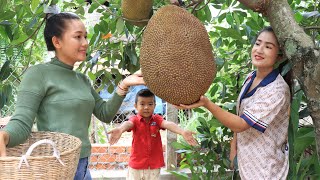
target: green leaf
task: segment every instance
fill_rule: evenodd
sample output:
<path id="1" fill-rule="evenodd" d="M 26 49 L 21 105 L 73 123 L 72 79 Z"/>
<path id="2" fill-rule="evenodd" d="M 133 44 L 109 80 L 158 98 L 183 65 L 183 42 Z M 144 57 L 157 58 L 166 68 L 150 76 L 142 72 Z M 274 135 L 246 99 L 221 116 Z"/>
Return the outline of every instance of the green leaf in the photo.
<path id="1" fill-rule="evenodd" d="M 27 40 L 27 38 L 30 38 L 24 33 L 20 32 L 18 36 L 20 36 L 18 38 L 13 40 L 12 42 L 11 40 L 11 45 L 13 45 L 13 46 L 21 43 Z"/>
<path id="2" fill-rule="evenodd" d="M 0 88 L 0 108 L 1 110 L 3 106 L 7 104 L 10 96 L 11 96 L 12 92 L 12 86 L 7 84 L 7 85 L 2 86 L 2 88 Z"/>
<path id="3" fill-rule="evenodd" d="M 226 16 L 226 21 L 227 19 L 228 24 L 232 26 L 233 24 L 233 18 L 231 14 L 232 13 L 228 13 Z"/>
<path id="4" fill-rule="evenodd" d="M 5 26 L 5 31 L 7 36 L 11 41 L 13 38 L 12 30 L 10 26 Z"/>
<path id="5" fill-rule="evenodd" d="M 124 30 L 124 26 L 125 24 L 123 19 L 122 18 L 118 18 L 116 26 L 117 31 L 120 35 Z"/>
<path id="6" fill-rule="evenodd" d="M 233 16 L 236 23 L 237 27 L 240 27 L 241 22 L 240 21 L 239 17 L 237 13 L 233 13 Z"/>
<path id="7" fill-rule="evenodd" d="M 206 111 L 200 108 L 196 108 L 192 111 L 200 113 L 204 113 Z"/>
<path id="8" fill-rule="evenodd" d="M 37 10 L 36 9 L 40 3 L 40 0 L 32 0 L 31 3 L 31 9 L 33 13 Z"/>
<path id="9" fill-rule="evenodd" d="M 218 22 L 221 23 L 223 19 L 224 20 L 226 17 L 226 13 L 221 14 L 218 18 Z"/>
<path id="10" fill-rule="evenodd" d="M 286 63 L 283 67 L 281 72 L 280 72 L 282 76 L 286 75 L 292 68 L 293 66 L 291 62 L 287 62 L 289 63 Z"/>
<path id="11" fill-rule="evenodd" d="M 212 18 L 212 14 L 208 6 L 207 5 L 204 9 L 204 11 L 206 15 L 206 21 L 210 22 Z"/>
<path id="12" fill-rule="evenodd" d="M 234 39 L 238 40 L 243 43 L 245 43 L 247 42 L 243 39 L 241 34 L 236 30 L 232 28 L 228 28 L 228 29 L 223 27 L 217 26 L 215 26 L 216 29 L 221 31 L 221 35 L 224 37 L 230 37 Z"/>
<path id="13" fill-rule="evenodd" d="M 216 95 L 218 88 L 219 88 L 218 85 L 215 84 L 210 90 L 209 92 L 211 97 L 212 95 L 212 97 Z"/>
<path id="14" fill-rule="evenodd" d="M 196 128 L 197 130 L 200 134 L 204 134 L 204 131 L 202 127 L 199 126 Z"/>
<path id="15" fill-rule="evenodd" d="M 211 127 L 210 128 L 210 132 L 213 132 L 218 128 L 213 126 Z"/>
<path id="16" fill-rule="evenodd" d="M 84 7 L 81 6 L 79 7 L 78 8 L 75 12 L 76 14 L 81 15 L 85 15 L 85 12 Z"/>
<path id="17" fill-rule="evenodd" d="M 314 139 L 315 137 L 314 128 L 309 128 L 310 130 L 310 132 L 306 132 L 306 133 L 299 136 L 298 139 L 301 139 L 308 138 L 306 139 L 310 138 Z"/>
<path id="18" fill-rule="evenodd" d="M 111 93 L 115 90 L 115 87 L 113 85 L 109 85 L 107 89 L 108 92 Z"/>
<path id="19" fill-rule="evenodd" d="M 199 117 L 198 120 L 200 122 L 201 126 L 207 126 L 207 122 L 206 121 L 203 117 Z"/>
<path id="20" fill-rule="evenodd" d="M 89 8 L 88 13 L 93 13 L 93 11 L 97 9 L 99 6 L 99 4 L 93 1 Z"/>
<path id="21" fill-rule="evenodd" d="M 0 36 L 3 41 L 6 41 L 8 37 L 7 36 L 6 31 L 5 33 L 5 28 L 1 26 L 0 27 Z"/>
<path id="22" fill-rule="evenodd" d="M 0 73 L 0 81 L 2 81 L 8 78 L 10 75 L 12 71 L 10 67 L 10 61 L 6 61 L 1 68 Z"/>
<path id="23" fill-rule="evenodd" d="M 137 65 L 138 61 L 137 56 L 135 49 L 135 47 L 132 43 L 130 46 L 130 47 L 127 52 L 131 62 L 131 64 L 136 65 Z"/>
<path id="24" fill-rule="evenodd" d="M 216 9 L 221 9 L 222 6 L 217 4 L 213 4 L 212 6 Z"/>
<path id="25" fill-rule="evenodd" d="M 290 119 L 292 122 L 293 124 L 293 128 L 296 132 L 298 130 L 299 118 L 299 114 L 300 104 L 303 94 L 302 90 L 301 92 L 300 90 L 293 98 L 293 100 L 291 104 L 291 107 L 290 114 L 291 112 Z"/>
<path id="26" fill-rule="evenodd" d="M 226 85 L 224 84 L 222 84 L 222 91 L 220 93 L 221 98 L 225 98 L 226 94 Z"/>
<path id="27" fill-rule="evenodd" d="M 17 12 L 16 15 L 16 20 L 18 24 L 22 22 L 22 21 L 25 17 L 26 13 L 26 7 L 24 5 L 20 5 L 16 7 Z"/>
<path id="28" fill-rule="evenodd" d="M 303 17 L 301 13 L 300 12 L 296 12 L 294 15 L 294 17 L 297 23 L 300 23 L 303 19 Z"/>
<path id="29" fill-rule="evenodd" d="M 9 84 L 7 84 L 3 86 L 3 94 L 7 97 L 9 98 L 12 94 L 12 86 Z"/>
<path id="30" fill-rule="evenodd" d="M 183 144 L 178 142 L 172 142 L 171 145 L 173 147 L 176 149 L 184 149 L 187 147 Z"/>
<path id="31" fill-rule="evenodd" d="M 214 118 L 212 119 L 207 123 L 210 124 L 211 128 L 215 128 L 223 126 L 221 122 Z"/>
<path id="32" fill-rule="evenodd" d="M 102 20 L 101 20 L 99 24 L 100 24 L 100 29 L 102 32 L 107 34 L 110 30 L 109 31 L 108 23 L 106 21 Z"/>
<path id="33" fill-rule="evenodd" d="M 218 57 L 216 58 L 215 59 L 215 63 L 220 66 L 223 66 L 224 62 L 224 59 L 223 59 L 219 57 Z"/>
<path id="34" fill-rule="evenodd" d="M 29 23 L 27 27 L 28 29 L 32 29 L 37 22 L 38 19 L 37 18 L 33 18 L 31 22 Z"/>
<path id="35" fill-rule="evenodd" d="M 95 80 L 96 78 L 95 74 L 94 74 L 90 71 L 89 70 L 88 75 L 91 80 Z"/>
<path id="36" fill-rule="evenodd" d="M 311 138 L 300 138 L 299 140 L 299 138 L 295 140 L 295 147 L 294 145 L 295 151 L 295 155 L 298 155 L 303 154 L 303 153 L 308 146 L 311 146 L 309 145 L 315 142 L 315 138 L 313 137 Z"/>
<path id="37" fill-rule="evenodd" d="M 1 20 L 11 20 L 15 17 L 16 13 L 10 10 L 7 10 L 5 13 L 1 14 L 0 19 Z"/>
<path id="38" fill-rule="evenodd" d="M 246 25 L 245 24 L 245 29 L 246 35 L 248 38 L 249 40 L 251 36 L 251 31 L 252 31 L 250 27 Z"/>
<path id="39" fill-rule="evenodd" d="M 289 172 L 290 176 L 294 176 L 296 173 L 297 168 L 298 170 L 297 164 L 295 160 L 295 155 L 299 150 L 295 148 L 291 148 L 294 147 L 295 147 L 298 127 L 299 121 L 299 114 L 300 104 L 302 97 L 303 93 L 304 92 L 300 91 L 298 93 L 294 95 L 293 100 L 291 104 L 290 116 L 288 132 L 288 141 L 290 149 L 289 147 L 289 165 L 290 164 L 289 168 Z"/>
<path id="40" fill-rule="evenodd" d="M 180 169 L 189 168 L 190 167 L 187 163 L 183 163 L 180 167 Z"/>
<path id="41" fill-rule="evenodd" d="M 169 172 L 178 178 L 178 179 L 183 180 L 188 180 L 189 178 L 189 177 L 186 173 L 182 172 L 174 171 L 167 171 Z"/>
<path id="42" fill-rule="evenodd" d="M 217 40 L 216 44 L 216 48 L 219 48 L 221 46 L 222 42 L 222 38 L 221 37 Z"/>
<path id="43" fill-rule="evenodd" d="M 91 44 L 93 45 L 93 48 L 97 46 L 97 45 L 100 40 L 100 35 L 101 37 L 100 30 L 98 33 L 93 36 L 97 35 L 95 36 L 97 37 L 92 37 L 90 43 Z"/>
<path id="44" fill-rule="evenodd" d="M 6 102 L 6 97 L 0 90 L 0 108 L 1 110 L 4 106 Z"/>
<path id="45" fill-rule="evenodd" d="M 226 0 L 225 2 L 227 7 L 228 5 L 228 8 L 231 4 L 232 0 Z"/>

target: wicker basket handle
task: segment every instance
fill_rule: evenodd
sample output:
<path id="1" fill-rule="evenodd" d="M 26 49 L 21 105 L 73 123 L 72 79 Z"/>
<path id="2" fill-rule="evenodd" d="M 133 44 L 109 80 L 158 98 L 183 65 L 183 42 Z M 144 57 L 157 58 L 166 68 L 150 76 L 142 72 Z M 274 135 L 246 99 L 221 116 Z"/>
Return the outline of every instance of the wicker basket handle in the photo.
<path id="1" fill-rule="evenodd" d="M 41 144 L 50 144 L 53 148 L 53 156 L 56 157 L 59 162 L 64 166 L 66 165 L 61 161 L 60 157 L 60 153 L 58 149 L 57 150 L 56 145 L 52 140 L 46 139 L 42 139 L 44 140 L 40 140 L 31 145 L 27 151 L 25 155 L 22 155 L 19 165 L 19 169 L 20 169 L 23 162 L 25 162 L 28 168 L 29 166 L 29 164 L 27 160 L 27 156 L 30 156 L 34 148 Z"/>

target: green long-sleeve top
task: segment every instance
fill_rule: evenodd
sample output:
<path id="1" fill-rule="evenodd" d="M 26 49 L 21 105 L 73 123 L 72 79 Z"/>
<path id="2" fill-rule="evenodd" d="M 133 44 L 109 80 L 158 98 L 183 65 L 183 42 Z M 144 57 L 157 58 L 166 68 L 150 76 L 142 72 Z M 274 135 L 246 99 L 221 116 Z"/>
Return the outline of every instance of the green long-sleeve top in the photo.
<path id="1" fill-rule="evenodd" d="M 32 126 L 35 119 L 39 131 L 49 131 L 66 133 L 77 137 L 81 139 L 82 143 L 80 158 L 89 157 L 91 152 L 91 146 L 88 135 L 88 130 L 90 123 L 92 113 L 99 119 L 104 122 L 110 122 L 119 108 L 124 98 L 115 93 L 109 101 L 105 101 L 95 92 L 86 76 L 80 73 L 73 71 L 73 67 L 63 63 L 54 57 L 50 62 L 30 67 L 24 75 L 18 90 L 17 102 L 15 111 L 11 119 L 3 131 L 9 132 L 9 141 L 8 148 L 23 143 L 30 135 Z"/>

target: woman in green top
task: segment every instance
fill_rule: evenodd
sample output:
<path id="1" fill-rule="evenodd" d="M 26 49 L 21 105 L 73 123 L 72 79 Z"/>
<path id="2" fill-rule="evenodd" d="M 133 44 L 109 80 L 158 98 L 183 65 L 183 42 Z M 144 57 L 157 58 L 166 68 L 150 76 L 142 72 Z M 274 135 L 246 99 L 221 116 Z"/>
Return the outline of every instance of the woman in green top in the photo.
<path id="1" fill-rule="evenodd" d="M 36 117 L 38 131 L 42 131 L 63 132 L 77 137 L 82 140 L 82 144 L 79 163 L 75 179 L 92 179 L 88 170 L 88 161 L 91 151 L 91 145 L 88 136 L 88 130 L 92 113 L 103 122 L 110 122 L 113 118 L 120 106 L 127 92 L 129 86 L 144 84 L 143 78 L 141 74 L 134 74 L 124 79 L 118 86 L 117 91 L 112 98 L 106 102 L 95 92 L 86 76 L 73 70 L 73 67 L 76 62 L 86 60 L 86 52 L 88 47 L 87 34 L 85 27 L 83 23 L 78 16 L 72 13 L 58 13 L 47 18 L 44 35 L 48 51 L 55 51 L 55 56 L 50 62 L 33 66 L 28 69 L 23 78 L 19 87 L 15 113 L 5 128 L 0 131 L 0 156 L 6 156 L 6 146 L 11 147 L 24 142 L 30 134 L 33 123 Z"/>

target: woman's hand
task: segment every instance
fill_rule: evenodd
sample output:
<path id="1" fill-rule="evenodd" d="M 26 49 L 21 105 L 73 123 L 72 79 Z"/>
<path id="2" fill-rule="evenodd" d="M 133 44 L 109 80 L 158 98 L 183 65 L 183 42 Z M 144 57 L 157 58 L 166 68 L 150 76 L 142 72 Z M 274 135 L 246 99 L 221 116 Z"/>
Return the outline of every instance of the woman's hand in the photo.
<path id="1" fill-rule="evenodd" d="M 234 169 L 234 159 L 237 153 L 236 140 L 236 136 L 235 134 L 233 139 L 231 139 L 230 144 L 230 153 L 229 158 L 231 162 L 230 167 L 232 169 Z"/>
<path id="2" fill-rule="evenodd" d="M 139 85 L 145 85 L 145 84 L 141 70 L 138 71 L 134 73 L 135 74 L 130 75 L 124 79 L 123 80 L 121 83 L 121 85 L 124 89 L 128 89 L 130 86 Z"/>
<path id="3" fill-rule="evenodd" d="M 185 140 L 189 145 L 193 146 L 197 146 L 198 144 L 197 140 L 192 136 L 196 134 L 197 133 L 188 130 L 184 130 L 186 131 L 183 131 L 182 135 Z"/>
<path id="4" fill-rule="evenodd" d="M 210 100 L 205 96 L 201 96 L 199 100 L 199 101 L 196 102 L 192 104 L 188 105 L 181 104 L 179 105 L 174 105 L 176 108 L 181 109 L 191 109 L 203 106 L 203 108 L 204 106 L 205 108 Z"/>
<path id="5" fill-rule="evenodd" d="M 116 143 L 117 143 L 120 138 L 122 134 L 122 132 L 120 128 L 115 128 L 113 129 L 107 133 L 110 134 L 109 140 L 109 144 L 112 145 Z"/>

